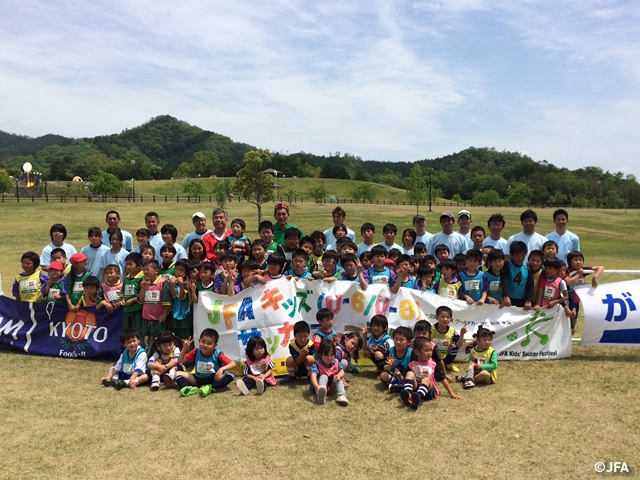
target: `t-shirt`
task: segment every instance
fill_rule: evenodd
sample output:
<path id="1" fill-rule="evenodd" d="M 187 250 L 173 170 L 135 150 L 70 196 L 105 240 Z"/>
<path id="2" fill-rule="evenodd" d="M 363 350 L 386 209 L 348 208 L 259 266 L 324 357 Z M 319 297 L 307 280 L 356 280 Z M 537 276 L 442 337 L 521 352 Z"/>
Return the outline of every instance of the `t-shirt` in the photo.
<path id="1" fill-rule="evenodd" d="M 171 360 L 179 358 L 180 354 L 180 349 L 175 345 L 173 351 L 167 355 L 163 353 L 158 349 L 154 353 L 149 359 L 148 363 L 159 363 L 163 365 L 168 364 Z"/>
<path id="2" fill-rule="evenodd" d="M 510 254 L 506 248 L 507 244 L 507 240 L 501 237 L 499 240 L 494 240 L 490 237 L 486 237 L 483 243 L 483 246 L 491 246 L 502 251 L 506 254 Z"/>
<path id="3" fill-rule="evenodd" d="M 129 255 L 129 251 L 122 248 L 118 253 L 113 253 L 110 248 L 103 252 L 102 259 L 101 258 L 100 268 L 104 269 L 107 265 L 114 264 L 118 265 L 120 269 L 120 279 L 123 279 L 125 275 L 125 271 L 126 263 L 125 258 Z"/>
<path id="4" fill-rule="evenodd" d="M 284 229 L 280 228 L 280 227 L 277 223 L 273 223 L 273 231 L 274 235 L 273 240 L 276 244 L 282 245 L 285 243 L 284 234 L 287 229 L 294 228 L 299 228 L 289 223 L 286 224 Z M 301 233 L 301 238 L 305 235 Z"/>
<path id="5" fill-rule="evenodd" d="M 375 246 L 375 244 L 370 245 L 366 245 L 363 241 L 362 243 L 358 244 L 357 256 L 360 257 L 361 254 L 367 251 L 370 251 L 373 246 Z"/>
<path id="6" fill-rule="evenodd" d="M 181 244 L 185 251 L 188 250 L 190 244 L 192 240 L 197 239 L 202 239 L 202 237 L 206 234 L 211 232 L 211 230 L 207 229 L 206 231 L 202 233 L 198 233 L 195 231 L 188 233 Z"/>
<path id="7" fill-rule="evenodd" d="M 219 241 L 225 239 L 232 234 L 232 230 L 228 229 L 223 233 L 222 237 L 217 236 L 214 231 L 211 231 L 202 236 L 201 239 L 205 247 L 206 256 L 209 261 L 214 262 L 217 260 L 217 256 L 214 253 L 215 244 Z"/>
<path id="8" fill-rule="evenodd" d="M 39 302 L 43 301 L 43 298 L 41 290 L 42 284 L 47 282 L 47 276 L 42 272 L 38 270 L 28 276 L 23 273 L 16 276 L 15 279 L 12 292 L 14 297 L 18 297 L 20 301 L 31 302 Z"/>
<path id="9" fill-rule="evenodd" d="M 397 244 L 398 243 L 394 243 L 390 246 L 385 243 L 386 242 L 382 242 L 377 245 L 383 246 L 389 253 L 390 250 L 395 248 L 401 252 L 403 251 L 403 247 L 402 246 Z"/>
<path id="10" fill-rule="evenodd" d="M 481 351 L 477 349 L 477 345 L 472 349 L 472 353 L 469 355 L 469 361 L 471 361 L 474 353 L 479 363 L 482 371 L 489 371 L 491 376 L 492 382 L 495 383 L 497 382 L 497 374 L 498 360 L 497 353 L 491 346 L 485 350 Z"/>
<path id="11" fill-rule="evenodd" d="M 326 240 L 325 244 L 328 245 L 335 245 L 336 241 L 336 239 L 333 233 L 333 226 L 332 228 L 325 230 L 324 233 Z M 348 228 L 347 229 L 347 237 L 354 242 L 355 242 L 355 232 Z"/>
<path id="12" fill-rule="evenodd" d="M 150 321 L 158 321 L 160 316 L 163 312 L 165 306 L 171 306 L 172 302 L 171 296 L 168 289 L 169 285 L 162 277 L 158 276 L 152 284 L 148 285 L 144 295 L 144 299 L 143 303 L 142 312 L 143 319 Z"/>
<path id="13" fill-rule="evenodd" d="M 460 337 L 459 333 L 455 331 L 455 329 L 448 324 L 445 334 L 440 332 L 434 324 L 434 328 L 432 328 L 432 342 L 435 343 L 438 352 L 441 358 L 445 359 L 449 352 L 449 348 L 456 348 L 455 345 L 458 341 Z"/>
<path id="14" fill-rule="evenodd" d="M 476 272 L 473 276 L 467 274 L 465 270 L 458 274 L 462 283 L 462 289 L 464 294 L 472 298 L 474 302 L 478 302 L 481 298 L 484 291 L 489 292 L 490 288 L 484 272 L 480 271 Z"/>
<path id="15" fill-rule="evenodd" d="M 556 242 L 558 246 L 558 253 L 557 257 L 567 265 L 567 254 L 573 251 L 580 251 L 580 241 L 577 235 L 567 230 L 563 235 L 559 235 L 556 231 L 546 234 L 546 238 Z"/>
<path id="16" fill-rule="evenodd" d="M 129 379 L 134 373 L 138 373 L 140 375 L 145 373 L 148 360 L 147 353 L 145 349 L 139 346 L 133 358 L 130 358 L 129 351 L 125 349 L 120 356 L 114 368 L 114 370 L 118 372 L 118 377 L 123 380 Z"/>
<path id="17" fill-rule="evenodd" d="M 130 252 L 133 248 L 133 241 L 132 236 L 128 231 L 121 230 L 122 236 L 123 236 L 122 249 L 126 250 Z M 102 232 L 102 243 L 106 246 L 110 248 L 111 247 L 110 240 L 110 234 L 106 230 Z"/>
<path id="18" fill-rule="evenodd" d="M 438 394 L 437 384 L 435 380 L 435 373 L 436 365 L 432 358 L 427 361 L 423 362 L 416 360 L 409 363 L 409 369 L 414 373 L 416 382 L 419 384 L 421 383 L 423 379 L 428 378 L 430 379 L 431 384 L 434 389 L 434 398 L 437 398 Z"/>
<path id="19" fill-rule="evenodd" d="M 143 277 L 143 273 L 144 272 L 140 271 L 132 277 L 126 274 L 123 284 L 123 290 L 124 298 L 125 302 L 126 302 L 133 298 L 137 298 L 139 296 L 140 286 L 141 281 Z M 124 314 L 131 314 L 141 310 L 143 305 L 137 301 L 129 305 L 124 307 Z"/>
<path id="20" fill-rule="evenodd" d="M 266 374 L 268 371 L 274 369 L 275 365 L 272 361 L 270 356 L 266 355 L 265 357 L 260 359 L 254 360 L 247 358 L 245 362 L 244 375 L 252 375 L 257 376 Z M 276 385 L 276 378 L 272 375 L 265 379 L 265 383 L 269 385 Z"/>
<path id="21" fill-rule="evenodd" d="M 414 245 L 419 242 L 424 244 L 425 246 L 426 247 L 433 236 L 434 235 L 429 232 L 425 232 L 425 234 L 421 235 L 417 235 L 416 240 L 414 243 Z"/>
<path id="22" fill-rule="evenodd" d="M 301 353 L 302 349 L 306 347 L 309 351 L 309 355 L 315 355 L 315 346 L 311 338 L 304 347 L 299 347 L 295 340 L 292 340 L 289 344 L 289 352 L 293 358 L 297 358 Z"/>
<path id="23" fill-rule="evenodd" d="M 67 260 L 68 259 L 77 252 L 74 246 L 70 244 L 62 242 L 64 243 L 59 247 L 52 243 L 44 247 L 40 256 L 40 267 L 48 267 L 51 262 L 51 251 L 56 248 L 61 248 L 65 251 Z"/>
<path id="24" fill-rule="evenodd" d="M 456 275 L 452 280 L 452 282 L 448 282 L 441 276 L 435 284 L 434 288 L 437 294 L 451 299 L 452 300 L 456 299 L 460 299 L 464 300 L 464 295 L 462 291 L 462 283 Z"/>
<path id="25" fill-rule="evenodd" d="M 384 267 L 382 271 L 378 271 L 373 267 L 364 270 L 363 275 L 367 284 L 385 284 L 391 286 L 395 284 L 397 278 L 395 273 L 387 267 Z"/>
<path id="26" fill-rule="evenodd" d="M 92 247 L 90 244 L 82 248 L 81 253 L 88 258 L 88 269 L 103 283 L 103 278 L 101 270 L 102 260 L 103 254 L 111 249 L 103 244 L 98 247 Z"/>
<path id="27" fill-rule="evenodd" d="M 446 234 L 442 231 L 433 235 L 427 246 L 427 253 L 435 256 L 435 247 L 438 245 L 443 244 L 448 246 L 450 253 L 449 258 L 453 258 L 457 254 L 464 254 L 468 248 L 467 240 L 457 232 L 453 232 L 450 234 Z"/>
<path id="28" fill-rule="evenodd" d="M 195 366 L 194 377 L 209 378 L 213 377 L 220 368 L 232 362 L 233 361 L 221 351 L 216 349 L 210 356 L 203 355 L 199 348 L 196 348 L 186 354 L 184 358 L 184 364 L 188 367 Z M 225 370 L 224 375 L 229 374 Z"/>
<path id="29" fill-rule="evenodd" d="M 520 241 L 524 242 L 527 246 L 527 254 L 525 258 L 525 263 L 529 256 L 529 255 L 532 250 L 542 250 L 542 246 L 547 240 L 547 238 L 535 232 L 529 236 L 523 232 L 520 232 L 508 238 L 507 245 L 504 250 L 505 255 L 510 255 L 510 245 L 515 241 Z"/>
<path id="30" fill-rule="evenodd" d="M 46 281 L 42 283 L 41 289 L 41 293 L 43 297 L 46 302 L 54 302 L 59 305 L 66 306 L 68 305 L 64 296 L 68 293 L 66 289 L 66 277 L 62 276 L 58 282 L 50 286 L 48 294 L 45 294 L 47 284 Z M 52 297 L 56 294 L 60 296 L 57 300 Z"/>

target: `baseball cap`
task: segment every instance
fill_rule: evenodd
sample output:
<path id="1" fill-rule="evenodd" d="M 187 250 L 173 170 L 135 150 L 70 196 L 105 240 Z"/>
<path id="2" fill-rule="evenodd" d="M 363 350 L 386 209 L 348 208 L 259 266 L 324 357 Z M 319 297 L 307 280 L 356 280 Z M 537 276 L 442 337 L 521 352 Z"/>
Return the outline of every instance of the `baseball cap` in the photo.
<path id="1" fill-rule="evenodd" d="M 52 269 L 60 271 L 63 271 L 64 269 L 63 265 L 59 262 L 55 261 L 51 263 L 50 263 L 49 267 L 50 271 Z"/>
<path id="2" fill-rule="evenodd" d="M 463 216 L 468 216 L 471 220 L 471 213 L 467 210 L 461 210 L 458 214 L 458 219 Z"/>
<path id="3" fill-rule="evenodd" d="M 420 220 L 426 220 L 425 216 L 421 214 L 416 214 L 413 218 L 413 223 L 414 223 Z"/>
<path id="4" fill-rule="evenodd" d="M 448 217 L 452 219 L 454 219 L 454 216 L 452 212 L 448 211 L 444 211 L 440 216 L 440 218 L 444 217 Z"/>
<path id="5" fill-rule="evenodd" d="M 81 253 L 76 253 L 72 255 L 69 260 L 71 264 L 73 264 L 81 262 L 87 260 L 87 256 Z"/>
<path id="6" fill-rule="evenodd" d="M 198 212 L 200 211 L 196 212 L 192 215 L 192 220 L 196 218 L 201 218 L 206 220 L 206 215 L 202 212 Z"/>

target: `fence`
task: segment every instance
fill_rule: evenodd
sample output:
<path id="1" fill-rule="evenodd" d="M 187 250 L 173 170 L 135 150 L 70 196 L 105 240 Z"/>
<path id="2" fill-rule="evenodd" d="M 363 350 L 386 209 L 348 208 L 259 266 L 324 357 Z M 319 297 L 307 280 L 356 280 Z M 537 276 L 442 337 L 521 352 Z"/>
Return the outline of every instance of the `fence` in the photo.
<path id="1" fill-rule="evenodd" d="M 98 202 L 159 203 L 163 202 L 190 203 L 217 203 L 215 196 L 183 196 L 161 195 L 140 195 L 136 196 L 128 195 L 98 196 L 82 195 L 45 195 L 17 196 L 13 194 L 1 194 L 0 203 L 13 202 L 30 202 L 43 201 L 49 203 L 55 202 L 59 203 L 74 202 Z M 476 205 L 463 202 L 445 201 L 431 202 L 431 207 L 486 207 L 515 208 L 556 208 L 579 209 L 603 209 L 616 210 L 639 209 L 640 205 L 634 205 L 616 208 L 610 207 L 576 207 L 571 205 L 557 204 L 519 204 L 515 205 L 493 204 Z M 415 206 L 417 202 L 380 199 L 372 200 L 329 198 L 331 199 L 311 200 L 307 199 L 307 203 L 332 204 L 394 205 Z M 304 203 L 304 197 L 285 197 L 279 196 L 272 202 Z M 246 201 L 239 197 L 231 197 L 224 203 L 229 203 Z M 418 202 L 418 206 L 430 206 L 429 201 Z"/>

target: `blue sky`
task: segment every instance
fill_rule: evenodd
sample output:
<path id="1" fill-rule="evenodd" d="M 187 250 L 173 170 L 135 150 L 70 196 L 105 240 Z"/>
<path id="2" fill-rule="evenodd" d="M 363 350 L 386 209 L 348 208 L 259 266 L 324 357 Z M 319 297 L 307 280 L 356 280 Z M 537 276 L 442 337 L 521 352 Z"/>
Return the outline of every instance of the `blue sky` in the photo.
<path id="1" fill-rule="evenodd" d="M 366 159 L 406 161 L 442 156 L 471 146 L 516 151 L 572 169 L 591 165 L 640 176 L 640 3 L 629 1 L 556 0 L 552 1 L 476 0 L 396 2 L 382 1 L 264 2 L 52 1 L 48 2 L 0 0 L 0 130 L 32 136 L 50 133 L 79 137 L 116 133 L 140 124 L 157 115 L 167 114 L 239 141 L 282 152 L 348 152 Z"/>

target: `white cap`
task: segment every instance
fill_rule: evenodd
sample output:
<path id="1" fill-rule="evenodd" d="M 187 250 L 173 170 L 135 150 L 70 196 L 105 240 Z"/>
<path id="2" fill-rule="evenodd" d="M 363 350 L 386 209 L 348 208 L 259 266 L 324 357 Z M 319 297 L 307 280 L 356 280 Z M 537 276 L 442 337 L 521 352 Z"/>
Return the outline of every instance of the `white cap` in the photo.
<path id="1" fill-rule="evenodd" d="M 204 213 L 200 212 L 195 212 L 192 216 L 192 220 L 196 218 L 196 217 L 201 218 L 206 220 L 206 215 Z"/>

